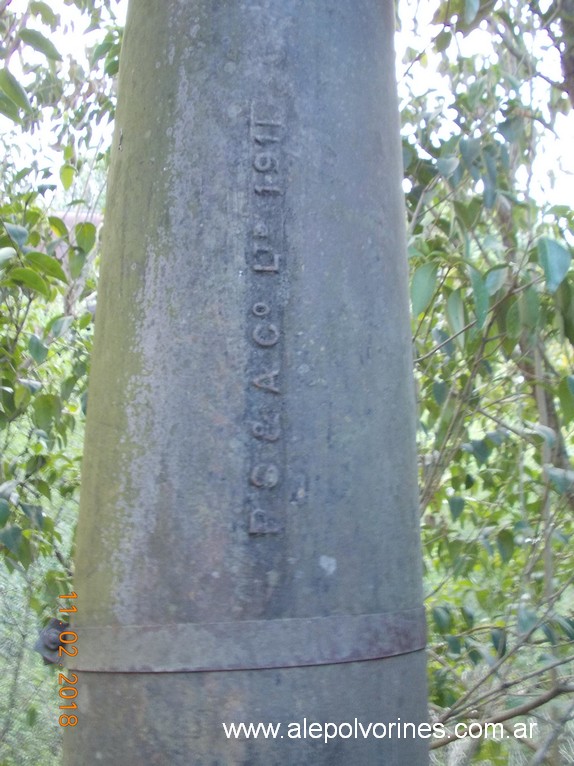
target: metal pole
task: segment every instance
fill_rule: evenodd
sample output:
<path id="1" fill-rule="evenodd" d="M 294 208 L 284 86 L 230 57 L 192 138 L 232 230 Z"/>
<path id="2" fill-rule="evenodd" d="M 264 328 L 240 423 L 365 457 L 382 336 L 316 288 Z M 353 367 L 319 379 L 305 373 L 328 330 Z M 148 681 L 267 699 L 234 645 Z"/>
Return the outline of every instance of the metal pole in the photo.
<path id="1" fill-rule="evenodd" d="M 387 0 L 131 0 L 124 40 L 91 381 L 75 581 L 79 654 L 69 664 L 78 675 L 78 725 L 66 727 L 64 763 L 69 766 L 115 762 L 130 766 L 210 764 L 374 764 L 418 766 L 426 763 L 427 739 L 412 732 L 426 717 L 424 644 L 414 443 L 415 421 L 407 299 L 399 133 L 393 59 L 393 2 Z M 227 738 L 222 723 L 282 723 L 277 737 Z"/>

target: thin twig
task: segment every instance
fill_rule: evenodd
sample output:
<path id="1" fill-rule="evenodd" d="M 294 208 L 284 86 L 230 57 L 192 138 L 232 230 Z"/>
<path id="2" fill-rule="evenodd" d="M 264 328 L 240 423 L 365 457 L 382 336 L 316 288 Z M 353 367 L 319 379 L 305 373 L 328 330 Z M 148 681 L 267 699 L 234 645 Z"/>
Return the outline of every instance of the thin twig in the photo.
<path id="1" fill-rule="evenodd" d="M 552 730 L 528 765 L 529 766 L 540 766 L 544 761 L 548 752 L 554 744 L 562 730 L 574 714 L 574 701 L 566 711 L 564 715 L 558 720 Z"/>

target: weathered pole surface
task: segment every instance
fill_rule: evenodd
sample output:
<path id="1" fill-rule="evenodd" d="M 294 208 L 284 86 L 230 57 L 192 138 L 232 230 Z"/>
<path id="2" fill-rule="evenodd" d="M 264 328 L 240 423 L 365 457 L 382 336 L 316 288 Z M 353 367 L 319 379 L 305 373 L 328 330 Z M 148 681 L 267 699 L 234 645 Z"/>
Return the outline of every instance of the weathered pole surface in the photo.
<path id="1" fill-rule="evenodd" d="M 427 741 L 395 726 L 426 720 L 425 673 L 414 444 L 414 405 L 407 298 L 399 132 L 394 76 L 393 0 L 131 0 L 124 41 L 91 381 L 75 581 L 79 654 L 69 664 L 78 675 L 78 725 L 66 727 L 65 765 L 120 763 L 125 766 L 243 764 L 374 764 L 418 766 L 426 762 Z M 283 723 L 278 738 L 227 738 L 221 723 Z M 327 743 L 304 728 L 312 723 L 344 725 Z M 356 724 L 387 724 L 364 735 Z"/>

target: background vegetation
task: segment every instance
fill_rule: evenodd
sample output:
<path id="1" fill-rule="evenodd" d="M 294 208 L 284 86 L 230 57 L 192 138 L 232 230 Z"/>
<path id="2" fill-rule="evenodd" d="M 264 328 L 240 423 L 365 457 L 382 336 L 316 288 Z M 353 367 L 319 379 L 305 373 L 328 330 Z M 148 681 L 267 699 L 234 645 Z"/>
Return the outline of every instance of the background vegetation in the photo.
<path id="1" fill-rule="evenodd" d="M 502 721 L 510 739 L 433 742 L 433 759 L 440 764 L 558 764 L 574 762 L 574 599 L 572 555 L 574 472 L 570 462 L 574 433 L 574 273 L 570 265 L 574 239 L 573 184 L 565 185 L 555 146 L 555 130 L 564 130 L 574 97 L 574 3 L 570 0 L 519 2 L 515 0 L 400 0 L 398 11 L 403 55 L 400 83 L 415 366 L 419 397 L 420 484 L 429 630 L 430 717 L 451 727 L 458 721 Z M 102 200 L 122 31 L 113 0 L 65 0 L 61 3 L 0 0 L 0 264 L 0 698 L 0 766 L 59 763 L 60 738 L 56 674 L 32 651 L 39 627 L 58 612 L 57 596 L 69 588 L 95 296 Z M 536 721 L 535 739 L 513 739 L 515 723 Z M 85 41 L 72 55 L 65 38 Z M 432 24 L 422 21 L 430 6 Z"/>

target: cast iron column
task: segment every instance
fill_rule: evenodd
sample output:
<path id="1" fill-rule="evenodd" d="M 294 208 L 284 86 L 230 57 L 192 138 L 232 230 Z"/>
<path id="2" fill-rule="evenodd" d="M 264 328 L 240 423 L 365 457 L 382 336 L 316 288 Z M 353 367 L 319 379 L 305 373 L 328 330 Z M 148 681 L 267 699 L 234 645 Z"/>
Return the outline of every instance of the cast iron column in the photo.
<path id="1" fill-rule="evenodd" d="M 79 652 L 69 669 L 78 673 L 78 725 L 66 727 L 65 765 L 120 763 L 125 766 L 275 764 L 420 766 L 426 762 L 427 739 L 413 737 L 413 728 L 426 718 L 424 642 L 414 441 L 415 421 L 407 295 L 399 129 L 394 77 L 393 0 L 131 0 L 123 48 L 89 403 L 75 582 Z M 227 738 L 222 723 L 282 723 L 277 738 Z"/>

